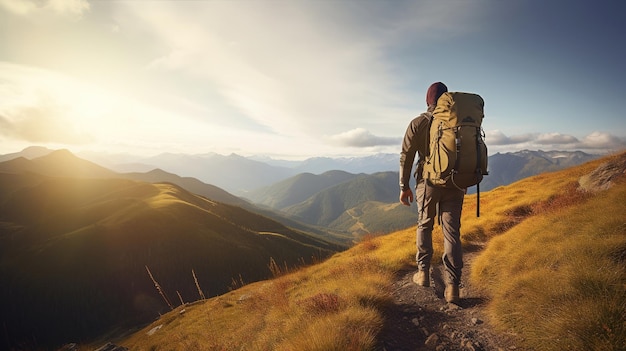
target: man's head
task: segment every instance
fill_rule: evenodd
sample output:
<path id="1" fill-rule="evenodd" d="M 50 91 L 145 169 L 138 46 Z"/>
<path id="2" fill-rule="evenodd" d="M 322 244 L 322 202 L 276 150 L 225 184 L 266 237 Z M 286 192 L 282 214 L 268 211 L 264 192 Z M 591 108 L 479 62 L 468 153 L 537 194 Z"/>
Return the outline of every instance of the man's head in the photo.
<path id="1" fill-rule="evenodd" d="M 429 87 L 427 91 L 426 98 L 427 106 L 431 106 L 436 105 L 437 101 L 442 94 L 448 91 L 447 86 L 441 82 L 437 82 L 435 83 L 434 83 Z"/>

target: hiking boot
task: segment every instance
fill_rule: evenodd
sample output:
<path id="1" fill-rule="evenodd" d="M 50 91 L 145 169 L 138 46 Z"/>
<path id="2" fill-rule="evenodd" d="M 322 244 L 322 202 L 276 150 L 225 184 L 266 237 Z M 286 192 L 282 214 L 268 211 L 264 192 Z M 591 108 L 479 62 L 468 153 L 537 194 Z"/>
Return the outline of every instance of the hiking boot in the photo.
<path id="1" fill-rule="evenodd" d="M 451 303 L 457 304 L 460 302 L 459 291 L 459 285 L 457 284 L 446 284 L 446 286 L 444 294 L 446 302 Z"/>
<path id="2" fill-rule="evenodd" d="M 418 272 L 414 274 L 413 278 L 413 282 L 420 286 L 425 287 L 429 287 L 430 285 L 430 281 L 429 270 L 419 270 Z"/>

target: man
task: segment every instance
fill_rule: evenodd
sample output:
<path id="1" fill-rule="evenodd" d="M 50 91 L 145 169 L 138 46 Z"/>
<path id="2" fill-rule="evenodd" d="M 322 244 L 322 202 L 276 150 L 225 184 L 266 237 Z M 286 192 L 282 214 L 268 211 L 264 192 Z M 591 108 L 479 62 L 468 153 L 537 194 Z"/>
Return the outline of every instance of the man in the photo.
<path id="1" fill-rule="evenodd" d="M 463 265 L 460 235 L 460 220 L 465 191 L 454 188 L 435 187 L 427 181 L 422 178 L 423 163 L 428 155 L 430 122 L 439 97 L 448 90 L 445 84 L 437 81 L 429 87 L 426 95 L 427 111 L 412 120 L 407 129 L 403 140 L 400 161 L 400 202 L 408 207 L 414 198 L 409 182 L 416 153 L 418 157 L 415 175 L 417 184 L 415 198 L 418 207 L 417 246 L 417 253 L 416 258 L 419 271 L 414 275 L 413 280 L 416 284 L 426 287 L 430 286 L 430 265 L 433 253 L 432 242 L 432 231 L 436 216 L 439 212 L 444 238 L 444 253 L 442 258 L 445 271 L 444 279 L 446 286 L 444 295 L 447 302 L 459 304 L 459 287 Z"/>

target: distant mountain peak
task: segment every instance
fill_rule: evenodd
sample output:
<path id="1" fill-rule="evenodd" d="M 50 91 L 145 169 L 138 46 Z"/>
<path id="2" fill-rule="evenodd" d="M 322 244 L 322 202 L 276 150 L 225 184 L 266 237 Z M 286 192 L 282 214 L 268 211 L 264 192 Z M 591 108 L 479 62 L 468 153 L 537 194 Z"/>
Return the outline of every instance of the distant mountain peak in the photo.
<path id="1" fill-rule="evenodd" d="M 33 167 L 30 168 L 30 171 L 44 175 L 68 177 L 91 178 L 105 178 L 117 176 L 117 173 L 90 161 L 78 157 L 66 149 L 60 149 L 43 156 L 31 160 Z"/>

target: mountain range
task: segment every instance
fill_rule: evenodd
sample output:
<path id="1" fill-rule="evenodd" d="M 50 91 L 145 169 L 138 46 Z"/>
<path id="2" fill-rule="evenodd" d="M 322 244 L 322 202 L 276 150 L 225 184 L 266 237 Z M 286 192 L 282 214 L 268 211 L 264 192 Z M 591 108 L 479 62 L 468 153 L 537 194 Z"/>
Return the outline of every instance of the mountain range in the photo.
<path id="1" fill-rule="evenodd" d="M 315 175 L 308 173 L 298 175 L 273 185 L 248 194 L 251 201 L 269 206 L 279 211 L 287 216 L 312 225 L 327 227 L 336 230 L 348 232 L 357 237 L 367 234 L 382 234 L 409 226 L 415 221 L 414 211 L 410 208 L 400 205 L 398 201 L 398 172 L 380 172 L 372 174 L 353 174 L 340 171 L 330 171 L 319 175 Z"/>
<path id="2" fill-rule="evenodd" d="M 300 173 L 268 185 L 245 191 L 243 197 L 236 196 L 212 183 L 208 184 L 194 177 L 182 177 L 159 168 L 144 172 L 121 173 L 116 176 L 151 182 L 160 181 L 172 182 L 192 192 L 220 202 L 242 207 L 259 214 L 272 218 L 293 228 L 316 234 L 339 243 L 346 243 L 364 234 L 383 234 L 413 224 L 415 209 L 399 205 L 396 194 L 398 173 L 394 170 L 372 173 L 351 173 L 345 170 L 329 170 L 319 174 L 308 172 Z M 341 165 L 349 169 L 364 169 L 389 168 L 397 162 L 396 155 L 382 154 L 359 158 L 314 158 L 302 161 L 275 160 L 258 157 L 251 159 L 236 155 L 224 156 L 215 154 L 199 155 L 185 155 L 163 154 L 131 165 L 146 169 L 148 163 L 157 163 L 164 168 L 195 172 L 202 176 L 202 170 L 212 169 L 211 178 L 218 182 L 229 182 L 238 177 L 228 177 L 233 174 L 239 175 L 238 183 L 261 184 L 269 182 L 272 177 L 280 179 L 293 172 L 313 167 L 320 170 Z M 524 151 L 491 155 L 489 161 L 489 173 L 481 184 L 481 190 L 486 191 L 534 175 L 580 164 L 599 156 L 579 152 L 549 151 Z M 34 157 L 49 154 L 52 150 L 32 146 L 19 153 L 0 156 L 0 160 L 14 157 Z M 474 193 L 477 187 L 470 187 L 468 193 Z M 121 157 L 107 158 L 108 163 Z M 76 165 L 66 169 L 81 169 Z M 258 173 L 265 177 L 254 177 Z M 125 161 L 131 160 L 126 156 Z"/>
<path id="3" fill-rule="evenodd" d="M 148 322 L 168 309 L 165 301 L 160 299 L 155 286 L 170 300 L 195 300 L 199 298 L 194 278 L 207 296 L 219 295 L 238 285 L 267 278 L 272 275 L 271 262 L 288 268 L 318 261 L 345 249 L 344 245 L 325 240 L 318 235 L 295 230 L 265 216 L 193 193 L 173 183 L 158 181 L 153 183 L 145 181 L 171 175 L 159 171 L 125 176 L 76 157 L 65 149 L 30 160 L 21 157 L 0 163 L 0 301 L 5 332 L 14 340 L 27 340 L 35 334 L 39 343 L 54 344 L 78 335 L 85 338 L 94 337 L 116 326 L 131 326 Z M 237 203 L 246 202 L 210 186 L 202 186 L 197 180 L 180 178 L 190 186 L 197 185 L 199 191 Z M 147 268 L 153 274 L 155 281 L 151 281 Z"/>
<path id="4" fill-rule="evenodd" d="M 328 227 L 336 230 L 349 232 L 356 236 L 375 233 L 380 234 L 388 233 L 415 224 L 415 207 L 406 207 L 399 204 L 398 172 L 380 172 L 372 174 L 353 174 L 342 171 L 329 171 L 318 175 L 303 173 L 274 184 L 247 193 L 246 197 L 254 203 L 268 206 L 290 217 L 312 225 Z M 481 191 L 487 191 L 533 175 L 574 166 L 599 157 L 581 152 L 541 151 L 530 151 L 526 150 L 514 153 L 496 154 L 490 157 L 489 172 L 481 184 Z M 476 186 L 467 190 L 471 194 L 476 192 Z"/>
<path id="5" fill-rule="evenodd" d="M 381 172 L 397 172 L 399 167 L 399 154 L 376 154 L 360 157 L 316 157 L 298 161 L 290 160 L 281 160 L 258 156 L 244 157 L 236 154 L 224 155 L 213 153 L 192 155 L 165 153 L 150 157 L 146 157 L 124 154 L 110 154 L 82 152 L 78 156 L 119 173 L 144 173 L 157 169 L 184 177 L 192 177 L 206 184 L 210 184 L 237 196 L 257 198 L 259 190 L 298 175 L 307 173 L 319 175 L 329 171 L 341 171 L 353 174 L 371 174 Z M 502 185 L 506 185 L 526 177 L 549 171 L 553 171 L 580 164 L 602 156 L 578 151 L 540 151 L 523 150 L 517 152 L 499 153 L 489 156 L 489 176 L 485 177 L 480 188 L 485 191 Z M 0 156 L 0 162 L 20 157 L 31 159 L 49 154 L 54 150 L 41 147 L 30 147 L 18 152 Z M 475 189 L 469 188 L 470 194 Z"/>
<path id="6" fill-rule="evenodd" d="M 376 154 L 371 156 L 334 158 L 324 157 L 316 157 L 300 161 L 278 160 L 266 157 L 244 157 L 236 154 L 224 155 L 213 153 L 192 155 L 165 153 L 149 157 L 134 157 L 127 155 L 109 155 L 90 153 L 86 153 L 79 156 L 119 172 L 143 172 L 157 168 L 180 175 L 196 178 L 208 184 L 212 184 L 238 196 L 245 196 L 250 191 L 276 183 L 290 177 L 303 173 L 309 173 L 318 174 L 333 170 L 342 170 L 349 173 L 371 173 L 390 170 L 397 171 L 398 165 L 398 155 L 392 154 Z"/>
<path id="7" fill-rule="evenodd" d="M 519 180 L 542 173 L 555 171 L 575 166 L 592 160 L 601 156 L 599 155 L 589 154 L 579 151 L 568 152 L 562 151 L 540 151 L 521 150 L 523 151 L 502 154 L 498 153 L 489 157 L 489 175 L 484 178 L 480 185 L 481 190 L 487 191 L 502 185 L 507 185 Z"/>
<path id="8" fill-rule="evenodd" d="M 128 155 L 122 158 L 110 156 L 106 158 L 93 154 L 82 157 L 119 172 L 137 171 L 142 172 L 158 168 L 168 172 L 188 177 L 193 177 L 205 183 L 214 185 L 238 196 L 248 197 L 249 193 L 304 173 L 321 174 L 330 171 L 342 171 L 354 174 L 371 174 L 381 172 L 399 172 L 399 154 L 375 154 L 370 156 L 333 158 L 327 157 L 317 157 L 298 161 L 278 160 L 265 157 L 245 157 L 235 154 L 226 156 L 213 153 L 200 155 L 190 155 L 165 153 L 156 156 L 145 158 L 134 157 L 131 164 Z M 553 171 L 580 164 L 602 156 L 576 151 L 540 151 L 523 150 L 517 152 L 493 154 L 489 158 L 489 174 L 481 184 L 481 189 L 486 191 L 534 175 L 548 171 Z M 118 163 L 123 159 L 128 163 Z M 470 194 L 474 190 L 470 188 Z"/>

